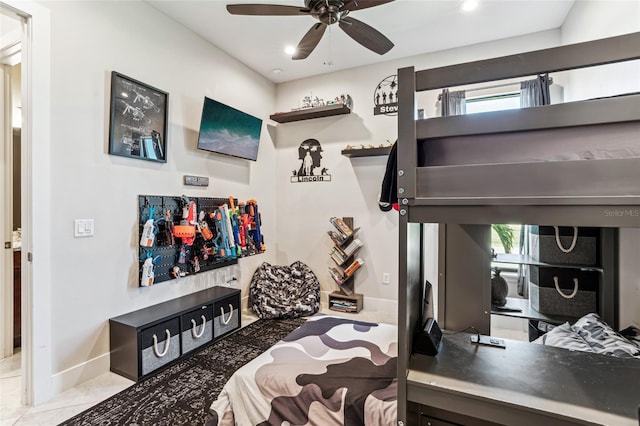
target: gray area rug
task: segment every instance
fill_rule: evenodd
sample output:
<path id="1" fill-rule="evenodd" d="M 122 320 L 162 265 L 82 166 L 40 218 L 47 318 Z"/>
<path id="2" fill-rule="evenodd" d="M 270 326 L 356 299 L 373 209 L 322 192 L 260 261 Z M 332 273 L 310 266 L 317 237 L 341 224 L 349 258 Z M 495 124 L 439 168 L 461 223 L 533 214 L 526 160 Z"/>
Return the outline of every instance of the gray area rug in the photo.
<path id="1" fill-rule="evenodd" d="M 204 424 L 209 406 L 217 397 L 225 383 L 235 371 L 268 349 L 304 322 L 304 317 L 295 319 L 259 320 L 211 345 L 206 347 L 183 360 L 126 389 L 106 400 L 62 423 L 62 425 L 200 425 Z"/>

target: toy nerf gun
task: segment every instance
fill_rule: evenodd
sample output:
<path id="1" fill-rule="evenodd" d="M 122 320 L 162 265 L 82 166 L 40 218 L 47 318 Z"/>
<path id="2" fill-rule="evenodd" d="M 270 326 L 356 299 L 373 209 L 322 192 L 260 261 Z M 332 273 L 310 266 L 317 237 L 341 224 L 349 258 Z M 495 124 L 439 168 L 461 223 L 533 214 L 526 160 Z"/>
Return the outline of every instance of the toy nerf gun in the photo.
<path id="1" fill-rule="evenodd" d="M 251 227 L 251 220 L 248 213 L 243 213 L 240 218 L 240 235 L 242 247 L 246 250 L 255 251 L 255 247 L 252 242 L 252 239 L 249 234 Z M 242 206 L 244 211 L 244 204 L 243 206 Z"/>
<path id="2" fill-rule="evenodd" d="M 236 256 L 236 247 L 235 242 L 233 236 L 233 228 L 231 222 L 229 210 L 227 204 L 223 204 L 223 205 L 219 207 L 223 210 L 224 214 L 224 218 L 227 230 L 227 236 L 229 244 L 231 251 L 231 256 Z"/>
<path id="3" fill-rule="evenodd" d="M 140 241 L 140 247 L 153 247 L 155 240 L 155 236 L 157 232 L 156 223 L 153 218 L 155 213 L 155 207 L 151 206 L 149 209 L 149 217 L 145 223 L 143 229 Z"/>
<path id="4" fill-rule="evenodd" d="M 183 211 L 183 219 L 181 220 L 179 225 L 175 225 L 173 232 L 174 236 L 181 239 L 182 243 L 188 246 L 192 246 L 195 239 L 196 229 L 196 206 L 195 201 L 190 201 L 186 196 L 182 196 L 184 204 Z"/>
<path id="5" fill-rule="evenodd" d="M 166 240 L 170 247 L 174 245 L 175 243 L 173 225 L 173 220 L 171 212 L 171 210 L 167 210 L 166 213 Z"/>
<path id="6" fill-rule="evenodd" d="M 266 250 L 262 241 L 262 236 L 260 228 L 260 216 L 258 210 L 258 205 L 256 199 L 249 199 L 247 203 L 246 209 L 253 222 L 253 239 L 256 246 L 257 251 L 260 252 Z"/>
<path id="7" fill-rule="evenodd" d="M 247 246 L 247 225 L 249 220 L 248 218 L 248 214 L 239 212 L 244 212 L 245 208 L 244 204 L 239 203 L 237 209 L 237 213 L 236 218 L 239 231 L 239 235 L 240 245 L 242 248 L 242 250 L 246 250 Z"/>
<path id="8" fill-rule="evenodd" d="M 234 204 L 234 199 L 231 195 L 229 198 L 229 209 L 230 219 L 232 227 L 232 233 L 236 247 L 236 254 L 239 255 L 241 254 L 242 247 L 239 228 L 238 224 L 239 220 L 239 213 L 237 209 Z"/>
<path id="9" fill-rule="evenodd" d="M 232 256 L 230 247 L 226 221 L 224 209 L 220 207 L 213 213 L 216 230 L 216 236 L 214 240 L 213 240 L 215 252 L 221 257 L 224 258 Z"/>
<path id="10" fill-rule="evenodd" d="M 142 267 L 142 276 L 140 286 L 149 286 L 153 285 L 154 281 L 154 265 L 161 256 L 157 256 L 153 259 L 149 253 L 148 256 L 145 260 Z"/>
<path id="11" fill-rule="evenodd" d="M 209 227 L 208 223 L 204 220 L 205 216 L 205 212 L 201 211 L 198 218 L 198 229 L 204 239 L 208 241 L 209 240 L 213 238 L 213 233 Z"/>

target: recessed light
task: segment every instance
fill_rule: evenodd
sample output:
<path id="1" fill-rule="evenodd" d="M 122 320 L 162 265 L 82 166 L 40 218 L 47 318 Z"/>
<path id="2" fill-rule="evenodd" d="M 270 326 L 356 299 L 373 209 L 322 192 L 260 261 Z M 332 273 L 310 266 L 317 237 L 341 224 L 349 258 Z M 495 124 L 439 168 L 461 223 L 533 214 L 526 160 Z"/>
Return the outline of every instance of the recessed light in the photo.
<path id="1" fill-rule="evenodd" d="M 465 12 L 469 12 L 475 10 L 478 6 L 478 1 L 476 0 L 465 0 L 460 4 L 460 9 Z"/>
<path id="2" fill-rule="evenodd" d="M 295 53 L 296 49 L 294 46 L 288 45 L 290 46 L 286 46 L 284 50 L 286 54 L 291 55 Z"/>
<path id="3" fill-rule="evenodd" d="M 274 68 L 273 70 L 272 68 L 272 73 L 277 75 L 278 74 L 282 73 L 282 69 L 278 68 Z"/>

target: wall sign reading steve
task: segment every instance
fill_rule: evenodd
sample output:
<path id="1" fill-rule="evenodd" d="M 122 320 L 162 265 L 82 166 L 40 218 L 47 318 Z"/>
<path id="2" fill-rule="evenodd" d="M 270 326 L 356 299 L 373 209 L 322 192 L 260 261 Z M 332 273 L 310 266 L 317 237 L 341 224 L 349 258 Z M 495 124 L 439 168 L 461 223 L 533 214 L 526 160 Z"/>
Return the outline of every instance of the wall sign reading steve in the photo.
<path id="1" fill-rule="evenodd" d="M 391 75 L 382 80 L 377 86 L 374 92 L 374 115 L 397 115 L 398 111 L 398 105 L 397 98 L 398 88 L 397 75 Z"/>

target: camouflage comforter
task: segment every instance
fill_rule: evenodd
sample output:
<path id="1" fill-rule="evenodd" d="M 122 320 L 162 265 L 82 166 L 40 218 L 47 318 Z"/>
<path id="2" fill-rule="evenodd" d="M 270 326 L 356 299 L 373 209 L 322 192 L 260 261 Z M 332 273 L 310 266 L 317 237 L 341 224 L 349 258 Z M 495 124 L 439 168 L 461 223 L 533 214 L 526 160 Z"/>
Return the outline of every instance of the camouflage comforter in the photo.
<path id="1" fill-rule="evenodd" d="M 391 325 L 370 323 L 320 314 L 316 314 L 278 343 L 234 373 L 210 408 L 210 415 L 207 424 L 218 425 L 323 425 L 396 425 L 397 371 L 397 328 Z"/>

